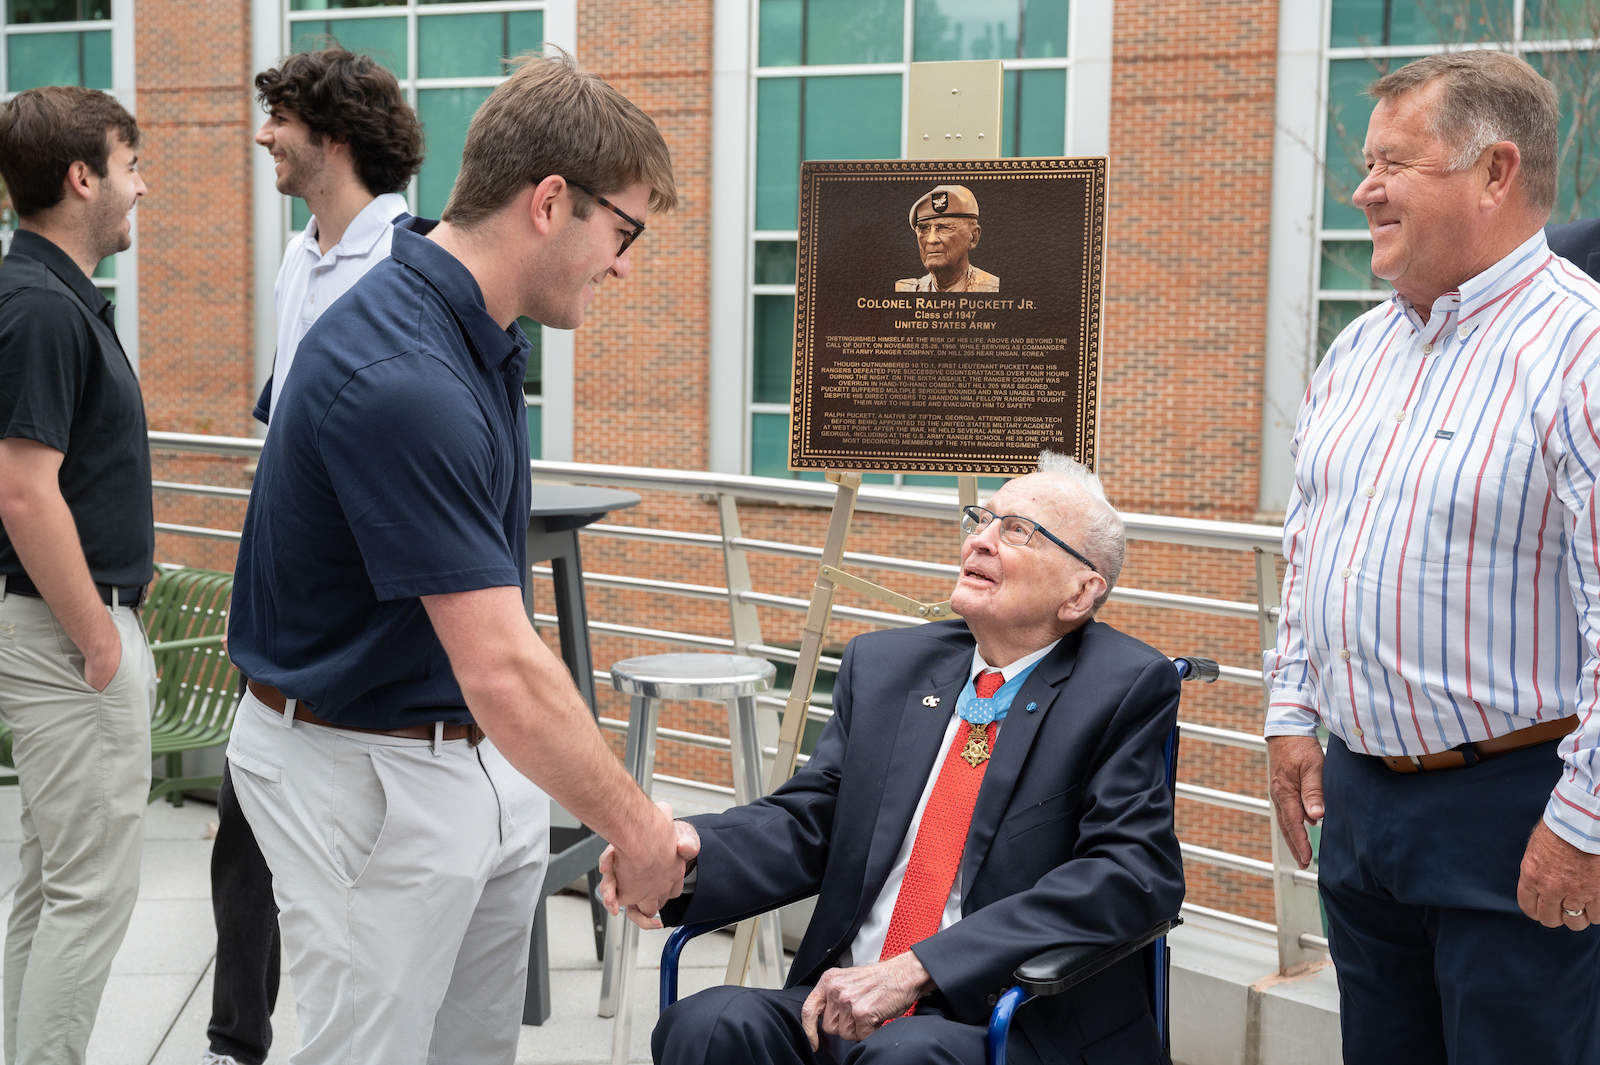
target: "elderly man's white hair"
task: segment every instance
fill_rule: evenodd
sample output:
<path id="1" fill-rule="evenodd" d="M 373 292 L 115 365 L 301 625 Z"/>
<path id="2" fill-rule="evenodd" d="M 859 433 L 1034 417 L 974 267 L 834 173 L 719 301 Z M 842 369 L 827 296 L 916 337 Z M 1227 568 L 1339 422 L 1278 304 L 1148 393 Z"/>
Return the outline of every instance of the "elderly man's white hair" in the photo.
<path id="1" fill-rule="evenodd" d="M 1116 584 L 1125 558 L 1126 542 L 1125 526 L 1109 500 L 1098 476 L 1086 466 L 1067 456 L 1044 450 L 1039 455 L 1037 473 L 1059 479 L 1078 495 L 1077 501 L 1081 506 L 1082 542 L 1072 545 L 1086 556 L 1105 580 L 1107 585 L 1105 593 L 1096 600 L 1093 610 L 1098 611 Z"/>

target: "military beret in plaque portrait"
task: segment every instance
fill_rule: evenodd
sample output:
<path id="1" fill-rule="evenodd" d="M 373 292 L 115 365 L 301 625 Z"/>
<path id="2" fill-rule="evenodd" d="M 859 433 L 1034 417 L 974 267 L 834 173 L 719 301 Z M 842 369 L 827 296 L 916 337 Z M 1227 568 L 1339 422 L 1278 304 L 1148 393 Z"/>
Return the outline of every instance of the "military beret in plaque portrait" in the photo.
<path id="1" fill-rule="evenodd" d="M 1014 475 L 1031 472 L 1043 447 L 1095 466 L 1106 186 L 1106 160 L 1046 158 L 1004 160 L 812 162 L 802 163 L 790 468 Z"/>

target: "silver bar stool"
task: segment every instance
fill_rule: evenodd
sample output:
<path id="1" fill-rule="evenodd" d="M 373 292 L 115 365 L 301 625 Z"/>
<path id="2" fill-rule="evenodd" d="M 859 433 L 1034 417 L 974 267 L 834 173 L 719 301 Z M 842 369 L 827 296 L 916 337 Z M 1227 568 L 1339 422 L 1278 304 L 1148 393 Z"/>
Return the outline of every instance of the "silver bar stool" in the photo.
<path id="1" fill-rule="evenodd" d="M 711 653 L 673 653 L 630 658 L 611 665 L 612 687 L 632 696 L 624 765 L 648 796 L 653 795 L 653 775 L 660 700 L 674 699 L 724 702 L 727 706 L 736 803 L 745 804 L 764 794 L 760 744 L 757 728 L 756 695 L 772 690 L 775 667 L 763 659 Z M 631 1033 L 631 1007 L 639 929 L 621 916 L 608 920 L 599 1016 L 614 1017 L 612 1060 L 615 1065 L 626 1064 Z M 781 987 L 783 954 L 777 913 L 763 917 L 758 934 L 755 968 L 757 986 Z"/>

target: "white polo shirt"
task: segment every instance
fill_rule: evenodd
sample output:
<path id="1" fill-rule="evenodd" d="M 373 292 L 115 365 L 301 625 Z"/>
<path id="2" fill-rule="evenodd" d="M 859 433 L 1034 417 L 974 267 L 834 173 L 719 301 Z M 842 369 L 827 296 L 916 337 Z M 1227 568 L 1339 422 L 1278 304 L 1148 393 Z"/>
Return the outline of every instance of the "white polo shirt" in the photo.
<path id="1" fill-rule="evenodd" d="M 275 285 L 274 296 L 277 325 L 277 347 L 273 369 L 269 412 L 275 410 L 301 340 L 319 316 L 374 266 L 390 255 L 393 219 L 409 212 L 405 197 L 395 192 L 378 196 L 352 220 L 339 242 L 324 255 L 317 242 L 318 223 L 314 215 L 306 229 L 287 246 Z"/>

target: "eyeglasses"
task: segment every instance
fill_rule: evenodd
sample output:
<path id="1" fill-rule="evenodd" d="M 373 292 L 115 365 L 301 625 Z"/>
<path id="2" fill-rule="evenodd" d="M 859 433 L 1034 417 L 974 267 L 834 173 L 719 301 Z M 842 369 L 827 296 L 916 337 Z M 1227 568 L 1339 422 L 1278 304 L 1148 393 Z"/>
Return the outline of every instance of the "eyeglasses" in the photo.
<path id="1" fill-rule="evenodd" d="M 634 227 L 633 231 L 623 237 L 621 245 L 617 253 L 618 258 L 625 253 L 631 245 L 646 229 L 645 224 L 636 220 L 618 208 L 602 196 L 583 185 L 569 180 L 568 184 L 583 191 L 629 224 Z"/>
<path id="2" fill-rule="evenodd" d="M 932 234 L 936 234 L 941 237 L 947 237 L 953 235 L 959 226 L 953 222 L 942 221 L 938 222 L 921 222 L 914 227 L 919 238 L 926 239 Z"/>
<path id="3" fill-rule="evenodd" d="M 1026 546 L 1037 531 L 1097 574 L 1098 568 L 1082 554 L 1051 533 L 1036 521 L 1017 515 L 999 515 L 980 506 L 964 507 L 961 529 L 964 536 L 970 536 L 981 532 L 996 520 L 1000 521 L 1000 539 L 1004 542 L 1016 546 Z"/>

